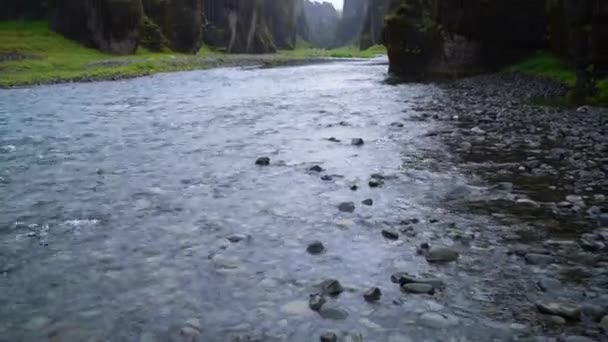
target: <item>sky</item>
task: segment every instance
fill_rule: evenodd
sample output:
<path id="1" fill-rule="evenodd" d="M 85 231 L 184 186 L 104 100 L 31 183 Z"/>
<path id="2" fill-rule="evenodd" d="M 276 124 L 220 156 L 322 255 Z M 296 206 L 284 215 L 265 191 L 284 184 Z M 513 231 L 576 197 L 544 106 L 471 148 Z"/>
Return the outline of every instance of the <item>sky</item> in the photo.
<path id="1" fill-rule="evenodd" d="M 343 6 L 343 4 L 344 0 L 315 0 L 318 2 L 322 2 L 326 1 L 332 3 L 337 10 L 342 10 Z"/>

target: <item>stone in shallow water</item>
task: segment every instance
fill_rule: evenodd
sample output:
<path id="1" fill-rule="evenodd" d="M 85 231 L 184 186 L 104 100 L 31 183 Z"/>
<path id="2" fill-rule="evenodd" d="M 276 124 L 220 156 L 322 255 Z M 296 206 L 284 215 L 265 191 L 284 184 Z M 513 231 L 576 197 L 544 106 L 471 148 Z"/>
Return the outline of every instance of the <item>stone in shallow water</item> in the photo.
<path id="1" fill-rule="evenodd" d="M 429 284 L 421 283 L 406 283 L 401 286 L 401 288 L 404 292 L 416 294 L 432 294 L 434 293 L 434 289 L 433 285 Z"/>
<path id="2" fill-rule="evenodd" d="M 323 333 L 320 337 L 320 341 L 323 342 L 337 342 L 338 338 L 336 334 L 332 332 L 325 332 L 327 333 Z"/>
<path id="3" fill-rule="evenodd" d="M 368 184 L 370 186 L 368 187 L 374 188 L 381 187 L 383 185 L 383 181 L 378 179 L 371 179 Z"/>
<path id="4" fill-rule="evenodd" d="M 314 311 L 319 311 L 326 302 L 326 300 L 322 295 L 318 294 L 312 294 L 311 296 L 310 294 L 309 305 L 310 309 Z"/>
<path id="5" fill-rule="evenodd" d="M 600 323 L 600 327 L 606 332 L 608 332 L 608 315 L 603 317 Z"/>
<path id="6" fill-rule="evenodd" d="M 455 261 L 459 258 L 459 253 L 455 250 L 451 248 L 447 247 L 437 247 L 429 250 L 426 254 L 426 258 L 427 262 L 434 263 L 443 263 Z"/>
<path id="7" fill-rule="evenodd" d="M 336 296 L 343 292 L 345 290 L 344 289 L 338 280 L 332 279 L 328 279 L 323 281 L 320 285 L 320 287 L 323 293 L 332 296 Z"/>
<path id="8" fill-rule="evenodd" d="M 563 285 L 562 284 L 559 280 L 552 278 L 545 277 L 541 279 L 540 279 L 536 284 L 539 289 L 544 292 L 550 292 L 557 291 L 561 289 Z"/>
<path id="9" fill-rule="evenodd" d="M 318 241 L 314 241 L 310 243 L 307 248 L 307 252 L 313 255 L 315 255 L 323 253 L 325 250 L 325 248 L 322 242 Z"/>
<path id="10" fill-rule="evenodd" d="M 315 165 L 313 166 L 308 170 L 314 172 L 319 172 L 319 173 L 324 171 L 324 169 L 318 165 Z"/>
<path id="11" fill-rule="evenodd" d="M 433 312 L 428 312 L 421 315 L 419 322 L 423 325 L 430 328 L 438 329 L 442 329 L 454 326 L 458 324 L 459 320 L 455 316 Z"/>
<path id="12" fill-rule="evenodd" d="M 366 199 L 362 201 L 363 206 L 364 205 L 371 206 L 373 205 L 373 200 L 371 199 Z"/>
<path id="13" fill-rule="evenodd" d="M 231 243 L 237 243 L 244 240 L 248 239 L 248 237 L 247 235 L 237 234 L 233 234 L 226 237 Z"/>
<path id="14" fill-rule="evenodd" d="M 369 289 L 363 294 L 364 299 L 369 302 L 372 302 L 377 301 L 382 297 L 382 293 L 380 289 L 377 287 L 373 287 Z"/>
<path id="15" fill-rule="evenodd" d="M 256 160 L 255 164 L 261 166 L 268 166 L 270 163 L 270 158 L 268 157 L 260 157 Z"/>
<path id="16" fill-rule="evenodd" d="M 351 144 L 355 146 L 360 146 L 364 145 L 364 143 L 363 139 L 359 138 L 355 138 L 351 140 Z"/>
<path id="17" fill-rule="evenodd" d="M 324 181 L 332 181 L 333 179 L 333 177 L 329 175 L 325 175 L 321 177 L 321 180 Z"/>
<path id="18" fill-rule="evenodd" d="M 536 304 L 538 311 L 544 314 L 560 316 L 568 319 L 577 321 L 580 320 L 581 314 L 581 308 L 577 306 L 563 303 L 547 302 L 540 302 Z"/>
<path id="19" fill-rule="evenodd" d="M 322 308 L 319 312 L 320 316 L 326 319 L 337 320 L 345 320 L 348 316 L 348 312 L 342 309 L 338 308 Z"/>
<path id="20" fill-rule="evenodd" d="M 340 204 L 339 203 L 338 209 L 342 212 L 344 212 L 351 213 L 355 211 L 355 206 L 353 202 L 345 202 Z"/>
<path id="21" fill-rule="evenodd" d="M 550 255 L 534 253 L 526 253 L 524 258 L 526 262 L 527 263 L 533 265 L 548 265 L 554 263 L 557 261 L 555 257 Z"/>
<path id="22" fill-rule="evenodd" d="M 399 233 L 396 231 L 392 229 L 383 229 L 382 232 L 383 237 L 390 240 L 395 240 L 399 239 Z"/>
<path id="23" fill-rule="evenodd" d="M 585 303 L 581 305 L 581 310 L 584 316 L 585 316 L 596 322 L 600 321 L 604 315 L 608 314 L 607 309 L 607 308 L 597 305 L 593 303 Z"/>

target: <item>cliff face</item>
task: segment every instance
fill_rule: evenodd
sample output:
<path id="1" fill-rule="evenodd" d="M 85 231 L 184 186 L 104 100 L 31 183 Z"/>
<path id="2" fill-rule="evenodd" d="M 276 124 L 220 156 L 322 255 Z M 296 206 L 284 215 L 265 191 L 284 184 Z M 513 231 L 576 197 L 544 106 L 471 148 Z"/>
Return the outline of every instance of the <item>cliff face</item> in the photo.
<path id="1" fill-rule="evenodd" d="M 389 10 L 390 0 L 369 0 L 369 2 L 361 34 L 360 44 L 360 48 L 364 50 L 376 44 L 381 44 L 382 40 L 382 31 L 384 23 L 384 18 L 388 11 Z"/>
<path id="2" fill-rule="evenodd" d="M 0 20 L 10 20 L 33 19 L 41 19 L 46 16 L 47 6 L 46 1 L 42 0 L 2 0 L 0 15 Z"/>
<path id="3" fill-rule="evenodd" d="M 302 35 L 305 39 L 315 47 L 326 48 L 332 47 L 335 42 L 336 32 L 339 21 L 338 13 L 331 3 L 326 2 L 320 3 L 306 0 L 303 5 L 304 19 L 307 25 L 307 29 Z"/>
<path id="4" fill-rule="evenodd" d="M 171 50 L 186 53 L 196 53 L 200 48 L 202 42 L 203 16 L 203 7 L 202 0 L 143 0 L 144 10 L 147 17 L 151 19 L 152 23 L 148 22 L 148 25 L 156 24 L 160 30 L 160 33 L 152 33 L 157 35 L 157 39 L 166 39 L 166 43 Z M 160 47 L 163 43 L 158 42 Z"/>
<path id="5" fill-rule="evenodd" d="M 466 73 L 482 68 L 494 67 L 511 61 L 545 46 L 546 27 L 545 0 L 504 0 L 500 1 L 472 0 L 466 2 L 455 0 L 392 0 L 390 4 L 390 13 L 386 21 L 383 37 L 389 55 L 391 71 L 408 76 L 420 77 L 454 73 Z"/>
<path id="6" fill-rule="evenodd" d="M 337 31 L 335 43 L 338 46 L 350 44 L 354 42 L 358 42 L 361 34 L 366 16 L 368 4 L 368 0 L 345 0 L 343 12 Z"/>
<path id="7" fill-rule="evenodd" d="M 142 6 L 140 0 L 56 0 L 51 8 L 50 23 L 51 28 L 69 38 L 77 41 L 87 46 L 93 47 L 105 52 L 119 54 L 130 54 L 135 52 L 138 43 L 139 25 L 143 15 Z"/>
<path id="8" fill-rule="evenodd" d="M 302 2 L 298 0 L 264 0 L 264 9 L 265 21 L 272 35 L 275 46 L 281 49 L 291 49 L 295 48 L 297 35 L 297 21 L 298 17 L 301 12 Z"/>

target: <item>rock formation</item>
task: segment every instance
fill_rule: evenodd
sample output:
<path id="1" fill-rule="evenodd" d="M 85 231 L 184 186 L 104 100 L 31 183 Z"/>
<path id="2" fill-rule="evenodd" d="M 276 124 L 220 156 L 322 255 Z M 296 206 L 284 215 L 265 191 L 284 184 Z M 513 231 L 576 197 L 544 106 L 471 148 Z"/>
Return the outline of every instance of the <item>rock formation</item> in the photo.
<path id="1" fill-rule="evenodd" d="M 202 0 L 143 0 L 144 10 L 147 17 L 151 19 L 152 23 L 148 21 L 144 21 L 146 30 L 146 39 L 151 33 L 161 42 L 153 41 L 153 43 L 159 46 L 163 46 L 163 39 L 165 38 L 171 50 L 186 53 L 196 53 L 200 48 L 202 42 L 203 26 L 203 5 Z M 153 24 L 156 24 L 160 29 L 161 35 L 156 31 Z"/>
<path id="2" fill-rule="evenodd" d="M 368 3 L 369 0 L 344 0 L 344 8 L 336 36 L 335 45 L 339 46 L 346 45 L 353 43 L 358 43 L 363 27 L 367 11 Z"/>
<path id="3" fill-rule="evenodd" d="M 384 24 L 384 18 L 388 11 L 390 3 L 390 0 L 369 0 L 367 11 L 361 34 L 360 43 L 360 48 L 364 50 L 374 45 L 381 44 L 382 42 L 382 31 Z"/>
<path id="4" fill-rule="evenodd" d="M 315 47 L 326 48 L 332 47 L 335 42 L 336 32 L 339 21 L 338 13 L 331 3 L 327 2 L 319 3 L 306 0 L 303 5 L 304 20 L 306 24 L 306 31 L 301 33 L 302 37 Z"/>
<path id="5" fill-rule="evenodd" d="M 140 0 L 57 0 L 51 5 L 50 25 L 52 29 L 71 39 L 75 40 L 87 46 L 93 47 L 105 52 L 119 54 L 130 54 L 136 51 L 138 42 L 139 26 L 143 13 L 142 6 Z"/>

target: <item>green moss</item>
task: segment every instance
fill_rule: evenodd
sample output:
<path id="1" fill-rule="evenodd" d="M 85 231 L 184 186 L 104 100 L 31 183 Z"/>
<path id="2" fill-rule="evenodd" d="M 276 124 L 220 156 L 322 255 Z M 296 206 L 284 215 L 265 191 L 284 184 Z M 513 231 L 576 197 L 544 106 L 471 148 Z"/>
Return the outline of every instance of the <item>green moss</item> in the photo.
<path id="1" fill-rule="evenodd" d="M 301 58 L 372 58 L 381 55 L 386 54 L 386 50 L 384 46 L 380 45 L 375 45 L 365 50 L 361 50 L 354 46 L 349 46 L 332 49 L 300 48 L 289 51 L 281 51 L 280 54 L 287 56 L 291 56 Z"/>

